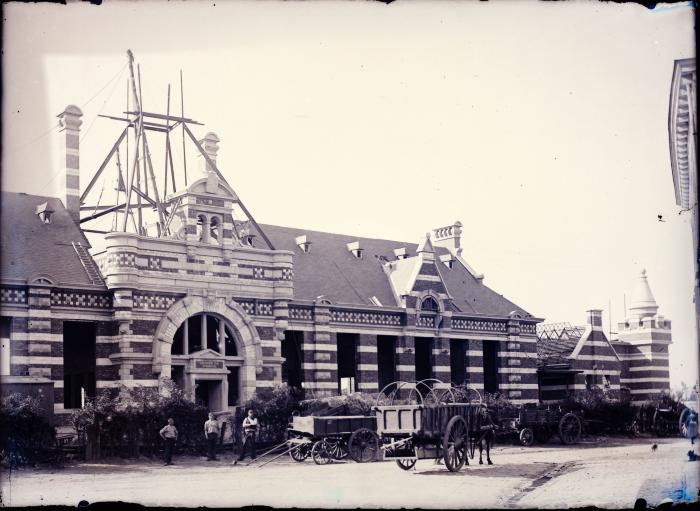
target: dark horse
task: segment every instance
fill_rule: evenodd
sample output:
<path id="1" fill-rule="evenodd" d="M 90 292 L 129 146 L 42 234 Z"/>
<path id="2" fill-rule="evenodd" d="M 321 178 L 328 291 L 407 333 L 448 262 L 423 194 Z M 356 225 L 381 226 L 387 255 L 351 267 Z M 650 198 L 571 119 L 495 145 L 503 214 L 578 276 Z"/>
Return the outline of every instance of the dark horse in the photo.
<path id="1" fill-rule="evenodd" d="M 488 466 L 494 464 L 490 458 L 490 449 L 495 440 L 495 430 L 497 427 L 493 421 L 489 413 L 486 405 L 482 405 L 477 412 L 475 417 L 476 427 L 470 429 L 469 436 L 470 456 L 467 456 L 466 464 L 469 464 L 468 457 L 474 458 L 476 445 L 479 449 L 479 464 L 483 464 L 483 451 L 485 445 L 486 451 L 486 458 Z"/>

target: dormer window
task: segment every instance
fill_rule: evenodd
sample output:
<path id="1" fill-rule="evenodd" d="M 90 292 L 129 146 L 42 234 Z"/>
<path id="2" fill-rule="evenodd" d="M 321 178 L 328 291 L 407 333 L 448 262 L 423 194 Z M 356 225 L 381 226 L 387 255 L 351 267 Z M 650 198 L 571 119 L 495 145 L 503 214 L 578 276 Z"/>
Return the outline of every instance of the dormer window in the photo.
<path id="1" fill-rule="evenodd" d="M 360 246 L 360 241 L 355 241 L 357 242 L 348 243 L 347 246 L 348 250 L 357 258 L 362 260 L 363 250 Z"/>
<path id="2" fill-rule="evenodd" d="M 39 205 L 36 210 L 37 214 L 43 223 L 47 224 L 51 223 L 52 216 L 55 211 L 53 209 L 48 202 L 46 202 Z"/>
<path id="3" fill-rule="evenodd" d="M 456 258 L 451 254 L 440 255 L 440 259 L 448 268 L 452 269 L 454 265 Z"/>
<path id="4" fill-rule="evenodd" d="M 242 240 L 245 245 L 249 246 L 253 246 L 256 235 L 252 234 L 246 234 L 242 236 Z"/>
<path id="5" fill-rule="evenodd" d="M 434 298 L 430 297 L 426 297 L 421 303 L 421 310 L 423 311 L 427 311 L 436 312 L 440 309 L 437 302 Z"/>
<path id="6" fill-rule="evenodd" d="M 404 259 L 408 257 L 408 255 L 407 251 L 405 247 L 401 247 L 403 248 L 398 248 L 393 251 L 397 259 Z"/>
<path id="7" fill-rule="evenodd" d="M 312 242 L 308 240 L 306 235 L 302 235 L 295 238 L 295 242 L 297 246 L 301 249 L 301 251 L 305 253 L 309 253 L 310 252 L 311 244 Z"/>

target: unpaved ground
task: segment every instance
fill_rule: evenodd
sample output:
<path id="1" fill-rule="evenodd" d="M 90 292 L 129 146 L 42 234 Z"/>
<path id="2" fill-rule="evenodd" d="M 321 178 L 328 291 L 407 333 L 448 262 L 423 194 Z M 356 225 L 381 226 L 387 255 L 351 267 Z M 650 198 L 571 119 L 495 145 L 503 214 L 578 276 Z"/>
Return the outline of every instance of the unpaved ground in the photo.
<path id="1" fill-rule="evenodd" d="M 112 463 L 82 464 L 60 470 L 33 469 L 2 473 L 2 504 L 6 506 L 53 504 L 75 505 L 82 499 L 90 502 L 125 501 L 153 505 L 231 507 L 256 504 L 291 507 L 412 507 L 433 508 L 548 507 L 556 508 L 590 505 L 602 507 L 632 507 L 637 497 L 644 497 L 653 506 L 668 497 L 677 502 L 696 500 L 700 483 L 698 472 L 700 462 L 687 462 L 688 441 L 680 439 L 648 440 L 616 440 L 565 447 L 555 444 L 534 447 L 496 446 L 493 452 L 494 466 L 473 464 L 455 475 L 430 460 L 419 461 L 415 469 L 405 473 L 391 462 L 362 464 L 347 461 L 319 467 L 309 460 L 300 464 L 287 459 L 260 468 L 230 465 L 231 455 L 224 456 L 220 462 L 207 462 L 198 458 L 178 459 L 175 466 L 166 467 L 154 462 L 127 463 L 120 460 Z M 655 451 L 650 448 L 654 441 L 659 445 Z"/>

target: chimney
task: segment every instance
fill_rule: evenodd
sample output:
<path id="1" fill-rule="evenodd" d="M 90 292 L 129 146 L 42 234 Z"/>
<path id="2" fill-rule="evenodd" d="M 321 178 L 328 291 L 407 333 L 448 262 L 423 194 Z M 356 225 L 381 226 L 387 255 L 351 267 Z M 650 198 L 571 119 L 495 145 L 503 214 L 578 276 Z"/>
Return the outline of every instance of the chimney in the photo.
<path id="1" fill-rule="evenodd" d="M 64 134 L 61 139 L 61 157 L 63 161 L 63 167 L 65 170 L 65 191 L 62 199 L 68 212 L 75 222 L 79 225 L 80 197 L 79 168 L 79 135 L 82 122 L 81 118 L 83 114 L 81 110 L 75 105 L 68 105 L 64 111 L 58 115 L 61 130 Z"/>
<path id="2" fill-rule="evenodd" d="M 454 224 L 436 229 L 433 230 L 434 247 L 445 247 L 455 256 L 460 256 L 462 251 L 461 244 L 462 223 L 458 220 Z"/>
<path id="3" fill-rule="evenodd" d="M 203 139 L 199 141 L 208 157 L 216 164 L 217 162 L 217 156 L 219 148 L 219 144 L 220 140 L 216 134 L 212 132 L 207 132 Z M 200 153 L 200 167 L 201 177 L 207 177 L 210 172 L 214 172 L 214 168 L 208 163 L 204 157 Z"/>
<path id="4" fill-rule="evenodd" d="M 602 310 L 598 309 L 592 309 L 587 311 L 587 323 L 595 330 L 602 330 Z"/>

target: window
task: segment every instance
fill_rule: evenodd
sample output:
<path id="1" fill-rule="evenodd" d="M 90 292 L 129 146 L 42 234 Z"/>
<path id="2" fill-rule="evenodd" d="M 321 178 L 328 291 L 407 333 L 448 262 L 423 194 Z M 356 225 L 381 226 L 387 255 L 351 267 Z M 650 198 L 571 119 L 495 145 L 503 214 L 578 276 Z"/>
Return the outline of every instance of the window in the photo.
<path id="1" fill-rule="evenodd" d="M 218 217 L 215 216 L 211 218 L 210 225 L 210 240 L 214 242 L 220 242 L 220 223 Z"/>
<path id="2" fill-rule="evenodd" d="M 426 311 L 438 312 L 439 308 L 437 301 L 434 298 L 430 297 L 426 297 L 421 303 L 421 310 Z"/>
<path id="3" fill-rule="evenodd" d="M 0 375 L 10 375 L 10 359 L 11 355 L 10 344 L 11 318 L 2 316 L 0 324 L 0 341 L 1 345 L 0 358 Z"/>
<path id="4" fill-rule="evenodd" d="M 96 331 L 95 324 L 87 322 L 64 322 L 63 331 L 64 409 L 80 408 L 84 407 L 86 399 L 95 397 L 96 383 L 95 371 L 96 365 Z"/>
<path id="5" fill-rule="evenodd" d="M 300 331 L 285 331 L 285 337 L 281 344 L 282 357 L 286 360 L 282 363 L 282 381 L 287 383 L 291 387 L 301 390 L 303 381 L 303 355 L 302 346 L 304 337 L 304 333 Z"/>
<path id="6" fill-rule="evenodd" d="M 217 315 L 209 313 L 200 313 L 190 317 L 180 325 L 174 336 L 171 351 L 172 355 L 187 355 L 207 348 L 227 356 L 237 356 L 238 352 L 235 338 L 230 327 L 226 321 Z"/>
<path id="7" fill-rule="evenodd" d="M 206 224 L 208 223 L 207 219 L 205 215 L 197 215 L 197 238 L 199 241 L 206 242 L 208 237 L 208 232 L 206 228 Z"/>

